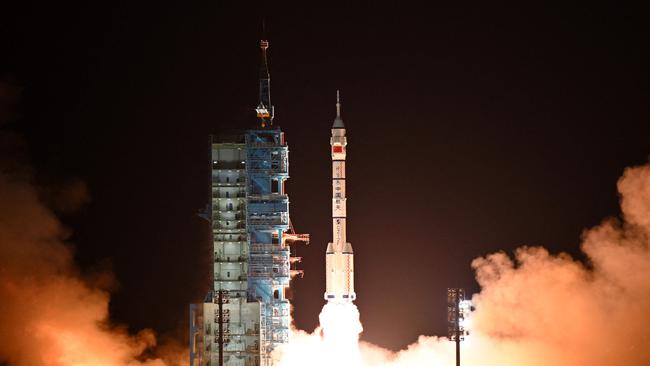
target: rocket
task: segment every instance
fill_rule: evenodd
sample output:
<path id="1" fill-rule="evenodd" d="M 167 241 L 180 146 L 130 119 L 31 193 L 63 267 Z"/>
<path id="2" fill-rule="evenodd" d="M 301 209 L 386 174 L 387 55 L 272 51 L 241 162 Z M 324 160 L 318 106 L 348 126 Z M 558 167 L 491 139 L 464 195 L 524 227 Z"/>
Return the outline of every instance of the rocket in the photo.
<path id="1" fill-rule="evenodd" d="M 340 113 L 341 107 L 338 90 L 337 92 L 336 115 L 332 128 L 330 141 L 332 164 L 332 214 L 333 240 L 328 244 L 326 252 L 326 291 L 323 297 L 329 302 L 339 303 L 352 302 L 357 298 L 354 289 L 354 270 L 352 245 L 346 240 L 346 198 L 345 173 L 346 151 L 346 131 Z"/>

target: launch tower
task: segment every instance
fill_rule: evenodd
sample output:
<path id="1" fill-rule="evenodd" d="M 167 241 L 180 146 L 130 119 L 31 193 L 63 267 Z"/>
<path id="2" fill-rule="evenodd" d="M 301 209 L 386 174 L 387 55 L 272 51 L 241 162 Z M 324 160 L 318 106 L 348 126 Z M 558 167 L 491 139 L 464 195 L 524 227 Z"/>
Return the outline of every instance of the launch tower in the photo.
<path id="1" fill-rule="evenodd" d="M 213 289 L 209 291 L 203 303 L 190 305 L 190 365 L 273 366 L 271 354 L 276 347 L 289 341 L 290 305 L 287 292 L 292 276 L 303 273 L 291 268 L 291 263 L 301 260 L 290 255 L 290 245 L 309 241 L 309 235 L 294 233 L 289 216 L 289 199 L 285 191 L 285 183 L 288 178 L 288 147 L 281 129 L 273 125 L 274 111 L 270 97 L 270 78 L 267 59 L 268 42 L 264 40 L 260 41 L 261 59 L 259 83 L 259 102 L 255 109 L 258 121 L 256 128 L 228 136 L 213 136 L 211 143 L 211 196 L 208 216 L 212 229 L 214 262 Z"/>

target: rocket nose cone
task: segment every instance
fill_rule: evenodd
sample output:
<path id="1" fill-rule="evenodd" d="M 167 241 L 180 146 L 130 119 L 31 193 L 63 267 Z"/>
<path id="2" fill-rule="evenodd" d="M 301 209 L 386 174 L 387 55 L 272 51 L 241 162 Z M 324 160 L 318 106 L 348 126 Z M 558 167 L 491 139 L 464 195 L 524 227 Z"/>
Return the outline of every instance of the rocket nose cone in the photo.
<path id="1" fill-rule="evenodd" d="M 349 253 L 353 253 L 352 245 L 350 243 L 346 243 L 344 249 L 345 247 L 344 252 Z"/>
<path id="2" fill-rule="evenodd" d="M 333 247 L 333 243 L 328 243 L 327 250 L 326 248 L 326 253 L 333 253 L 334 251 Z"/>

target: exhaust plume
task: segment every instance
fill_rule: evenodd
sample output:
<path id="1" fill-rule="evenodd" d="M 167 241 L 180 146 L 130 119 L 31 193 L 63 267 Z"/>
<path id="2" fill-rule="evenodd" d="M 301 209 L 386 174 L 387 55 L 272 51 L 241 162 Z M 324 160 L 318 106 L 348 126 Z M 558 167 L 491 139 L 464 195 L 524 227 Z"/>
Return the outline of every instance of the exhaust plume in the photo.
<path id="1" fill-rule="evenodd" d="M 520 247 L 512 257 L 502 251 L 473 260 L 472 266 L 482 290 L 472 298 L 476 310 L 469 316 L 471 333 L 461 345 L 462 365 L 499 366 L 573 366 L 650 365 L 650 165 L 626 169 L 618 184 L 622 214 L 622 219 L 608 218 L 597 227 L 584 231 L 581 248 L 588 260 L 585 264 L 564 253 L 552 254 L 542 247 Z M 366 366 L 385 365 L 389 366 L 454 365 L 454 344 L 443 337 L 422 336 L 406 349 L 395 353 L 364 342 L 357 343 L 359 328 L 351 322 L 345 329 L 350 347 L 358 347 L 361 359 L 339 360 L 335 365 Z M 322 334 L 334 322 L 321 316 L 321 325 L 311 334 L 294 329 L 292 343 L 284 353 L 278 355 L 283 366 L 295 366 L 307 363 L 320 365 L 332 355 Z M 354 317 L 356 309 L 347 309 L 346 317 Z"/>

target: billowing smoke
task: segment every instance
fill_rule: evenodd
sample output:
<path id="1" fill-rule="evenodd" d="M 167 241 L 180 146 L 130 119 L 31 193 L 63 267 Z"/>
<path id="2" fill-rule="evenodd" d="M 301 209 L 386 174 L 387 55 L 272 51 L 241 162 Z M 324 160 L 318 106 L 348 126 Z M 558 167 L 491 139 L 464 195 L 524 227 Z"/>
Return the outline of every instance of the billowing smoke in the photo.
<path id="1" fill-rule="evenodd" d="M 56 191 L 37 189 L 31 182 L 29 169 L 7 156 L 16 154 L 7 151 L 7 142 L 20 140 L 10 134 L 0 132 L 1 151 L 3 156 L 0 160 L 0 364 L 20 366 L 134 366 L 139 365 L 158 366 L 187 364 L 185 353 L 174 346 L 156 347 L 156 338 L 151 330 L 144 330 L 136 335 L 129 335 L 125 329 L 109 324 L 108 317 L 109 294 L 105 285 L 110 282 L 110 273 L 83 277 L 73 262 L 73 255 L 70 245 L 66 241 L 68 234 L 46 202 L 63 211 L 69 211 L 86 199 L 84 185 L 76 182 Z M 6 112 L 8 107 L 0 101 L 1 112 Z M 8 90 L 6 84 L 0 82 L 0 91 Z"/>
<path id="2" fill-rule="evenodd" d="M 627 169 L 618 182 L 618 189 L 621 198 L 622 220 L 611 218 L 583 233 L 582 249 L 587 259 L 586 263 L 573 259 L 567 254 L 551 254 L 542 247 L 523 247 L 516 250 L 513 257 L 501 252 L 475 259 L 472 264 L 482 291 L 472 298 L 476 309 L 470 317 L 471 333 L 462 344 L 462 364 L 481 366 L 547 366 L 609 366 L 613 365 L 650 366 L 650 165 Z M 395 353 L 360 341 L 361 361 L 337 362 L 336 365 L 389 365 L 393 366 L 454 365 L 454 345 L 445 338 L 423 336 L 405 350 Z M 312 335 L 295 330 L 292 345 L 282 357 L 283 366 L 301 365 L 307 360 L 314 360 L 314 364 L 330 357 L 319 327 Z M 333 322 L 321 318 L 321 327 L 327 329 Z M 357 336 L 357 330 L 351 322 L 348 336 Z M 348 315 L 353 317 L 355 309 Z"/>

